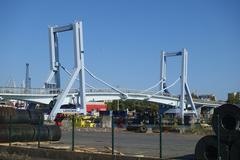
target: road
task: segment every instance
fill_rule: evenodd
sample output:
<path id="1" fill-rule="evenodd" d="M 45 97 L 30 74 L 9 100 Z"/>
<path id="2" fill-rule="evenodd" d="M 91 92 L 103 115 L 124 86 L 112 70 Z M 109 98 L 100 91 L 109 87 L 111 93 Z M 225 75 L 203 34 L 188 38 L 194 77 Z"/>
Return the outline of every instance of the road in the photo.
<path id="1" fill-rule="evenodd" d="M 115 129 L 115 150 L 116 150 L 127 155 L 141 155 L 153 157 L 159 157 L 159 134 L 155 133 L 137 133 L 124 131 Z M 181 159 L 193 159 L 194 150 L 197 142 L 202 136 L 189 134 L 169 133 L 163 133 L 162 138 L 163 142 L 162 146 L 163 150 L 163 158 L 170 158 L 177 157 Z M 107 131 L 102 131 L 86 130 L 80 129 L 82 130 L 76 130 L 75 135 L 75 144 L 78 145 L 88 147 L 93 147 L 99 150 L 104 150 L 105 146 L 111 147 L 111 132 Z M 71 145 L 71 130 L 63 130 L 62 135 L 61 142 L 67 144 Z"/>

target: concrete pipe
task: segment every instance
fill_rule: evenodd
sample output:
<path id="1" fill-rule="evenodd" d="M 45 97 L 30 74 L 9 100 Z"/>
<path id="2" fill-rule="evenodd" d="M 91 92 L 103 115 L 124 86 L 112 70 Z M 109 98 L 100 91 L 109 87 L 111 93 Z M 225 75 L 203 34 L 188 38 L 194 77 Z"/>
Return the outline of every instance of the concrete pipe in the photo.
<path id="1" fill-rule="evenodd" d="M 0 107 L 0 124 L 10 124 L 8 123 L 17 124 L 43 124 L 44 118 L 44 117 L 43 113 L 37 110 L 28 110 L 16 109 L 9 107 Z M 10 119 L 11 116 L 11 121 Z"/>
<path id="2" fill-rule="evenodd" d="M 240 140 L 236 141 L 231 147 L 230 154 L 230 160 L 240 160 Z"/>
<path id="3" fill-rule="evenodd" d="M 61 137 L 61 131 L 59 127 L 57 126 L 53 126 L 41 125 L 41 126 L 26 124 L 14 124 L 10 125 L 6 124 L 2 124 L 1 126 L 0 124 L 0 142 L 10 142 L 8 141 L 15 142 L 25 142 L 38 141 L 38 137 L 40 141 L 59 141 Z"/>
<path id="4" fill-rule="evenodd" d="M 40 141 L 48 141 L 49 139 L 49 134 L 48 127 L 46 125 L 42 125 L 38 126 L 39 125 L 34 125 L 35 132 L 34 136 L 33 141 L 38 141 L 38 137 Z"/>
<path id="5" fill-rule="evenodd" d="M 214 160 L 218 159 L 218 149 L 217 138 L 216 136 L 210 135 L 211 136 L 206 136 L 200 139 L 196 145 L 195 150 L 195 160 Z M 220 144 L 220 150 L 221 160 L 228 160 L 229 151 L 228 146 L 224 144 Z"/>
<path id="6" fill-rule="evenodd" d="M 10 120 L 12 124 L 21 123 L 29 123 L 30 121 L 29 112 L 26 110 L 17 110 L 13 108 L 7 107 L 1 107 L 0 110 L 0 123 L 2 124 L 6 124 L 10 123 Z M 11 121 L 10 119 L 11 116 Z"/>
<path id="7" fill-rule="evenodd" d="M 61 138 L 61 130 L 59 126 L 53 125 L 49 125 L 48 127 L 47 125 L 48 131 L 48 140 L 53 141 L 59 141 Z"/>
<path id="8" fill-rule="evenodd" d="M 22 142 L 33 141 L 34 137 L 35 131 L 34 127 L 32 125 L 22 124 L 15 124 L 11 125 L 11 132 L 10 130 L 10 126 L 8 125 L 0 125 L 0 142 L 9 142 L 11 139 L 11 142 L 15 142 L 17 141 Z M 10 135 L 10 131 L 11 133 L 11 138 Z"/>
<path id="9" fill-rule="evenodd" d="M 34 126 L 35 130 L 34 141 L 38 141 L 38 134 L 39 136 L 40 141 L 59 141 L 61 138 L 61 130 L 59 126 L 53 125 L 44 125 L 40 126 L 36 125 Z M 40 129 L 40 134 L 39 132 Z"/>
<path id="10" fill-rule="evenodd" d="M 36 110 L 29 110 L 28 113 L 29 111 L 30 122 L 31 124 L 38 125 L 40 124 L 41 126 L 43 124 L 44 118 L 43 112 Z"/>
<path id="11" fill-rule="evenodd" d="M 219 115 L 220 125 L 220 135 L 221 141 L 225 143 L 230 145 L 235 141 L 240 138 L 240 107 L 235 105 L 229 104 L 224 104 L 214 110 L 214 112 L 212 120 L 212 126 L 214 131 L 217 136 L 218 134 L 218 119 L 217 115 Z"/>

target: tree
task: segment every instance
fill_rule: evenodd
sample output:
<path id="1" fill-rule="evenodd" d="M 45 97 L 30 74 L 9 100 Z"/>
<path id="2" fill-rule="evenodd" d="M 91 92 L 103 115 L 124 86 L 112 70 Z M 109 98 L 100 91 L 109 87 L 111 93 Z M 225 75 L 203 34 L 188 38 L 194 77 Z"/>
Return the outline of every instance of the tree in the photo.
<path id="1" fill-rule="evenodd" d="M 228 98 L 227 102 L 231 104 L 240 104 L 240 92 L 236 92 L 238 93 L 230 93 L 228 94 Z"/>
<path id="2" fill-rule="evenodd" d="M 153 112 L 157 112 L 159 107 L 158 104 L 152 102 L 136 100 L 119 100 L 119 109 L 122 110 L 126 110 L 128 107 L 128 110 L 132 111 L 133 110 L 137 110 L 135 111 L 142 112 L 146 110 L 144 109 L 150 108 Z M 113 100 L 115 101 L 109 102 L 107 103 L 108 109 L 111 110 L 117 110 L 117 106 L 118 104 L 117 100 Z"/>

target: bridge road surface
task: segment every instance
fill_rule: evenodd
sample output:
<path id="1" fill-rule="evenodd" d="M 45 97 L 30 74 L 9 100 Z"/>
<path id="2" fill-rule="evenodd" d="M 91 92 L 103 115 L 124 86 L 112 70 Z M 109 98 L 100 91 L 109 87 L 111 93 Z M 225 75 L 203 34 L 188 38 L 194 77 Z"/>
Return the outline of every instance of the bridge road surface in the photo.
<path id="1" fill-rule="evenodd" d="M 115 131 L 115 150 L 127 155 L 141 155 L 155 157 L 159 157 L 159 134 L 155 133 L 137 133 L 125 131 Z M 193 157 L 195 146 L 198 141 L 202 136 L 198 135 L 187 134 L 171 133 L 163 133 L 162 137 L 163 141 L 163 158 L 189 159 L 193 159 Z M 86 147 L 91 147 L 95 148 L 99 150 L 105 150 L 104 146 L 111 147 L 111 132 L 107 131 L 108 132 L 102 132 L 82 130 L 75 130 L 75 145 L 78 145 Z M 62 136 L 61 141 L 62 143 L 71 145 L 71 130 L 62 130 Z"/>

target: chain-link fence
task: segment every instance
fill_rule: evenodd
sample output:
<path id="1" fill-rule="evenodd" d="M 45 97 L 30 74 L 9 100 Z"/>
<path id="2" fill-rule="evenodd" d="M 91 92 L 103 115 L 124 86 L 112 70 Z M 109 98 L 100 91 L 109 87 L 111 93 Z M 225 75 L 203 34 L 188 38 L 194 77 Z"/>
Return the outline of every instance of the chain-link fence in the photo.
<path id="1" fill-rule="evenodd" d="M 188 123 L 192 119 L 186 118 L 186 125 L 179 125 L 177 120 L 172 117 L 159 115 L 157 117 L 148 119 L 143 122 L 135 119 L 127 115 L 123 112 L 106 112 L 97 116 L 85 116 L 74 114 L 59 114 L 54 121 L 49 121 L 45 119 L 43 113 L 37 110 L 26 110 L 16 109 L 9 107 L 0 107 L 0 146 L 6 146 L 10 148 L 18 147 L 25 148 L 29 148 L 38 150 L 43 149 L 51 149 L 49 151 L 66 151 L 70 154 L 77 153 L 87 153 L 91 155 L 95 154 L 106 155 L 114 159 L 121 159 L 121 156 L 136 157 L 140 158 L 144 157 L 170 159 L 203 159 L 204 157 L 208 159 L 239 159 L 239 147 L 240 127 L 239 123 L 240 119 L 239 115 L 240 111 L 240 107 L 235 105 L 225 104 L 213 110 L 212 125 L 200 123 Z"/>
<path id="2" fill-rule="evenodd" d="M 111 115 L 107 115 L 109 116 L 104 116 L 97 120 L 94 126 L 91 126 L 91 121 L 86 118 L 85 121 L 85 125 L 79 122 L 79 118 L 75 117 L 74 121 L 71 118 L 63 121 L 62 132 L 62 137 L 59 143 L 62 145 L 66 145 L 69 146 L 69 150 L 89 152 L 131 156 L 137 157 L 174 158 L 188 159 L 194 157 L 194 152 L 195 146 L 198 141 L 202 136 L 189 133 L 183 133 L 184 131 L 191 130 L 192 125 L 187 127 L 179 126 L 175 126 L 170 129 L 162 123 L 158 124 L 159 120 L 157 118 L 155 124 L 143 125 L 142 124 L 136 125 L 129 125 L 128 119 L 122 119 L 116 116 L 111 117 Z M 73 134 L 73 121 L 75 124 L 74 127 L 74 137 Z M 165 120 L 160 120 L 162 122 Z M 128 128 L 132 127 L 132 129 Z M 74 142 L 74 146 L 72 145 Z"/>

